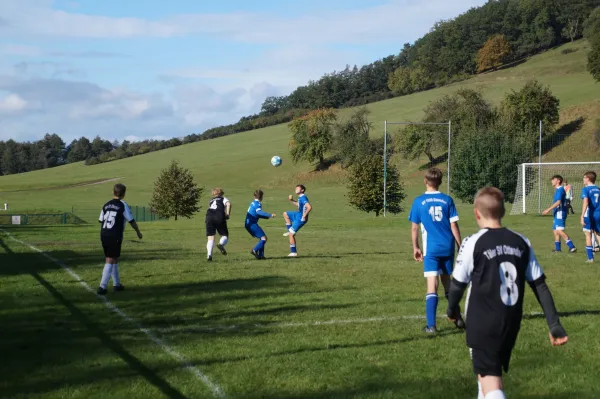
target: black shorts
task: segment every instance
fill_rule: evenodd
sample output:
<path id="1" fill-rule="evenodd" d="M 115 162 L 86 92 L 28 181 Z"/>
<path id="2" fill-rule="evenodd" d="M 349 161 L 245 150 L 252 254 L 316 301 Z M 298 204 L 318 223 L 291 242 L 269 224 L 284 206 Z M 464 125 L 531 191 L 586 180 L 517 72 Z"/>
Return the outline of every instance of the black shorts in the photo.
<path id="1" fill-rule="evenodd" d="M 208 218 L 206 220 L 206 236 L 215 236 L 217 232 L 221 236 L 228 236 L 228 229 L 226 220 L 220 220 Z"/>
<path id="2" fill-rule="evenodd" d="M 122 239 L 120 239 L 109 237 L 101 237 L 101 240 L 104 251 L 105 257 L 110 258 L 119 258 L 121 253 Z"/>
<path id="3" fill-rule="evenodd" d="M 499 350 L 479 349 L 470 349 L 473 368 L 473 370 L 476 375 L 487 376 L 493 376 L 502 377 L 502 371 L 508 372 L 513 346 L 512 345 L 508 345 Z"/>

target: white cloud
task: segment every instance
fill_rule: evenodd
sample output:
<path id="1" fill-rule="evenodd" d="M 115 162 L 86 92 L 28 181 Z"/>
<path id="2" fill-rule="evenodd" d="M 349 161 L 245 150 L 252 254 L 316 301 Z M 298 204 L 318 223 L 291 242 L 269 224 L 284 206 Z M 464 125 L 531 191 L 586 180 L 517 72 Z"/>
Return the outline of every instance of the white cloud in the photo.
<path id="1" fill-rule="evenodd" d="M 27 106 L 27 101 L 15 94 L 7 94 L 4 98 L 0 98 L 0 113 L 15 113 L 24 110 Z"/>
<path id="2" fill-rule="evenodd" d="M 171 138 L 172 137 L 162 136 L 138 136 L 130 135 L 125 137 L 123 140 L 126 140 L 130 142 L 137 142 L 147 140 L 154 140 L 158 141 L 163 140 L 167 140 Z"/>
<path id="3" fill-rule="evenodd" d="M 277 43 L 281 44 L 316 43 L 320 45 L 331 43 L 345 44 L 395 42 L 400 38 L 414 39 L 422 30 L 440 19 L 455 15 L 471 7 L 483 4 L 484 0 L 431 0 L 424 2 L 417 0 L 392 0 L 383 5 L 372 6 L 361 10 L 351 10 L 336 12 L 319 12 L 291 17 L 268 13 L 191 14 L 170 16 L 156 22 L 139 18 L 118 18 L 61 11 L 53 9 L 48 1 L 32 0 L 1 0 L 0 13 L 8 23 L 2 29 L 8 33 L 15 35 L 51 36 L 89 38 L 173 37 L 198 34 L 213 35 L 241 42 L 254 43 Z"/>
<path id="4" fill-rule="evenodd" d="M 0 53 L 7 55 L 12 55 L 28 57 L 33 57 L 41 55 L 41 52 L 39 48 L 34 46 L 15 44 L 8 44 L 0 47 Z"/>

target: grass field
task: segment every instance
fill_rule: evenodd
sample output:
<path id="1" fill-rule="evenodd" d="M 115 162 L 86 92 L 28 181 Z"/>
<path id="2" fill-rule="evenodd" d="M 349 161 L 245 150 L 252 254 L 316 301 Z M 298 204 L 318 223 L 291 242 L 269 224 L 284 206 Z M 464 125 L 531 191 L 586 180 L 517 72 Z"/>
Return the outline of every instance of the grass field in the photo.
<path id="1" fill-rule="evenodd" d="M 8 202 L 11 210 L 87 210 L 96 218 L 115 181 L 97 182 L 117 178 L 128 186 L 128 203 L 147 205 L 157 173 L 174 158 L 193 171 L 201 185 L 223 187 L 234 205 L 227 258 L 216 253 L 214 263 L 206 264 L 203 214 L 208 196 L 204 195 L 202 213 L 190 220 L 141 223 L 144 239 L 138 241 L 128 227 L 120 269 L 126 292 L 109 294 L 107 301 L 95 295 L 103 264 L 97 225 L 5 227 L 0 233 L 0 314 L 2 337 L 0 344 L 0 398 L 347 398 L 468 398 L 478 394 L 463 334 L 440 317 L 438 337 L 424 336 L 424 285 L 421 266 L 412 261 L 409 224 L 405 213 L 385 219 L 359 213 L 346 205 L 343 173 L 337 168 L 314 174 L 306 164 L 292 165 L 286 161 L 289 134 L 283 125 L 94 166 L 70 165 L 59 168 L 0 178 L 0 202 Z M 528 236 L 536 249 L 571 341 L 563 348 L 550 347 L 546 323 L 533 296 L 528 290 L 524 305 L 527 312 L 506 380 L 506 394 L 513 398 L 600 398 L 597 370 L 600 363 L 600 299 L 595 294 L 600 268 L 584 263 L 584 240 L 575 216 L 568 219 L 567 230 L 580 250 L 577 254 L 552 254 L 551 219 L 537 216 L 508 216 L 504 223 Z M 489 100 L 498 101 L 505 90 L 518 87 L 532 76 L 549 85 L 561 100 L 563 123 L 582 116 L 587 118 L 584 126 L 546 156 L 550 159 L 588 160 L 598 152 L 592 146 L 578 147 L 592 136 L 589 122 L 598 110 L 600 95 L 585 70 L 585 42 L 567 45 L 580 50 L 564 56 L 559 48 L 537 56 L 514 68 L 480 76 L 460 85 L 483 87 Z M 289 259 L 281 213 L 288 209 L 286 198 L 298 181 L 305 184 L 314 209 L 309 224 L 298 234 L 299 259 Z M 269 236 L 266 261 L 255 261 L 248 252 L 254 243 L 241 224 L 254 188 L 265 189 L 264 208 L 279 215 L 276 219 L 260 222 Z M 416 119 L 427 102 L 456 88 L 450 87 L 370 105 L 372 121 Z M 422 173 L 415 164 L 397 160 L 409 199 L 422 190 Z M 459 204 L 463 236 L 477 231 L 470 205 Z M 281 154 L 285 164 L 276 170 L 268 163 L 271 155 Z M 439 310 L 445 310 L 446 301 L 441 299 Z"/>

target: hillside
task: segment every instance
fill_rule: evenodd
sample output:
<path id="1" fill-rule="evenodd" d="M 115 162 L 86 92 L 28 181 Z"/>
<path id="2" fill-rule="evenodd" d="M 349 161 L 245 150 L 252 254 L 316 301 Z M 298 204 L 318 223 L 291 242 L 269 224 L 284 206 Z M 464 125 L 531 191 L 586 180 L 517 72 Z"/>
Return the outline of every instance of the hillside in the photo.
<path id="1" fill-rule="evenodd" d="M 114 182 L 98 183 L 104 180 L 118 178 L 130 188 L 127 199 L 132 204 L 147 205 L 157 173 L 175 158 L 194 172 L 199 182 L 209 187 L 222 185 L 229 196 L 244 203 L 252 190 L 258 187 L 269 189 L 266 200 L 300 181 L 307 182 L 310 188 L 321 187 L 320 196 L 332 195 L 345 203 L 343 196 L 344 189 L 339 183 L 343 178 L 343 173 L 334 167 L 330 171 L 319 174 L 307 173 L 311 170 L 307 164 L 292 165 L 288 160 L 289 131 L 285 124 L 216 139 L 195 143 L 118 161 L 92 166 L 85 166 L 81 163 L 0 178 L 0 203 L 9 202 L 11 210 L 38 208 L 68 210 L 72 207 L 96 209 L 99 201 L 110 195 L 110 187 Z M 371 104 L 367 107 L 371 110 L 370 119 L 373 123 L 373 135 L 382 135 L 384 120 L 397 121 L 417 120 L 421 117 L 423 108 L 431 101 L 460 87 L 477 88 L 493 103 L 497 103 L 508 90 L 520 88 L 528 79 L 536 78 L 543 84 L 548 85 L 561 102 L 561 124 L 566 124 L 580 117 L 586 118 L 582 128 L 545 156 L 549 160 L 586 161 L 598 158 L 596 146 L 587 145 L 593 132 L 593 122 L 600 114 L 600 90 L 584 67 L 588 44 L 584 41 L 577 41 L 533 57 L 514 67 L 481 75 L 467 81 L 442 88 Z M 418 162 L 409 163 L 395 158 L 407 187 L 411 188 Z M 275 169 L 269 164 L 270 156 L 281 155 L 285 162 L 282 167 Z M 343 119 L 354 110 L 346 109 L 339 113 Z M 576 50 L 567 54 L 562 53 L 565 49 Z"/>

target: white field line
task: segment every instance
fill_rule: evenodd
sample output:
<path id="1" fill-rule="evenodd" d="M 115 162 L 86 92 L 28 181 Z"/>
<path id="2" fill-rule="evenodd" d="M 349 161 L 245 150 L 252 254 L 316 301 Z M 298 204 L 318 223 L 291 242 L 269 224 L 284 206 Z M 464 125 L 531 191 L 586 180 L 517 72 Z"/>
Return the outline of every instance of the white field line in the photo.
<path id="1" fill-rule="evenodd" d="M 381 322 L 387 322 L 403 320 L 415 320 L 426 319 L 426 317 L 419 315 L 402 315 L 400 316 L 386 316 L 366 318 L 348 319 L 337 319 L 321 321 L 296 322 L 278 323 L 254 323 L 239 325 L 219 325 L 208 327 L 203 327 L 196 324 L 197 327 L 188 325 L 184 327 L 170 326 L 156 330 L 162 333 L 181 332 L 212 332 L 234 330 L 239 330 L 255 328 L 276 328 L 305 327 L 329 325 L 358 324 Z M 526 315 L 533 316 L 544 315 L 540 312 L 533 312 Z M 446 317 L 438 314 L 437 319 L 445 319 Z"/>
<path id="2" fill-rule="evenodd" d="M 227 397 L 223 390 L 217 385 L 211 381 L 208 377 L 179 353 L 158 337 L 151 331 L 129 316 L 111 302 L 104 296 L 99 295 L 75 272 L 61 261 L 53 257 L 44 251 L 16 238 L 11 234 L 4 230 L 2 230 L 10 239 L 27 247 L 34 251 L 39 253 L 62 268 L 87 291 L 95 295 L 102 300 L 107 308 L 120 316 L 126 321 L 137 327 L 139 331 L 143 332 L 151 341 L 179 362 L 182 366 L 193 374 L 205 384 L 217 398 L 225 398 Z"/>

